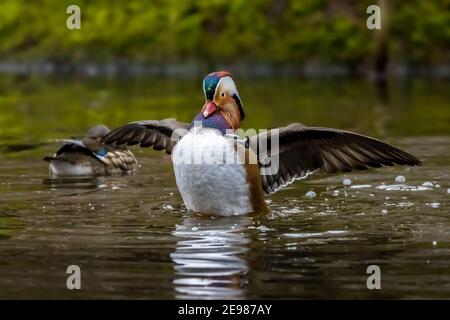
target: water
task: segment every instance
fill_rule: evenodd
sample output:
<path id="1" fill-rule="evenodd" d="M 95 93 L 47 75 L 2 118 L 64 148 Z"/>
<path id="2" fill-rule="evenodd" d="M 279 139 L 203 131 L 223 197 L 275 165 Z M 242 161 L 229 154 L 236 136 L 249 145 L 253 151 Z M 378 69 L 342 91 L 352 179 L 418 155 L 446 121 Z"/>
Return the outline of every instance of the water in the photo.
<path id="1" fill-rule="evenodd" d="M 421 168 L 397 167 L 341 175 L 313 176 L 267 198 L 272 213 L 228 218 L 214 218 L 187 213 L 176 189 L 169 156 L 145 149 L 134 149 L 141 166 L 135 174 L 86 179 L 50 180 L 43 157 L 52 153 L 58 146 L 51 140 L 81 134 L 91 125 L 102 122 L 113 127 L 132 120 L 172 117 L 187 121 L 202 104 L 200 81 L 167 81 L 130 80 L 125 83 L 111 80 L 73 81 L 1 78 L 0 85 L 0 298 L 207 298 L 450 298 L 450 217 L 448 189 L 450 185 L 450 121 L 448 83 L 421 81 L 392 85 L 388 95 L 377 95 L 368 82 L 344 81 L 245 80 L 238 83 L 248 117 L 244 126 L 262 128 L 286 124 L 295 120 L 314 125 L 340 127 L 382 137 L 419 157 L 425 163 Z M 66 290 L 66 268 L 73 264 L 80 265 L 82 274 L 82 291 Z M 366 268 L 373 263 L 381 267 L 381 290 L 368 290 Z M 403 184 L 394 181 L 399 174 L 407 178 Z M 317 194 L 313 199 L 304 196 L 309 190 Z M 344 178 L 351 179 L 352 185 L 343 186 Z M 428 180 L 434 187 L 423 187 Z"/>

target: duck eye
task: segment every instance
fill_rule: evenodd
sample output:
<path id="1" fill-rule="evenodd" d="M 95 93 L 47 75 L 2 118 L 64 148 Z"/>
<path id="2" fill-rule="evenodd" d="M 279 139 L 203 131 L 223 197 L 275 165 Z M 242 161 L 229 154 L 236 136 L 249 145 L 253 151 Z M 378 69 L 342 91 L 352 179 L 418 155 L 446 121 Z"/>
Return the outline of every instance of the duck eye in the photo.
<path id="1" fill-rule="evenodd" d="M 225 92 L 222 92 L 221 95 L 221 97 L 225 97 Z"/>

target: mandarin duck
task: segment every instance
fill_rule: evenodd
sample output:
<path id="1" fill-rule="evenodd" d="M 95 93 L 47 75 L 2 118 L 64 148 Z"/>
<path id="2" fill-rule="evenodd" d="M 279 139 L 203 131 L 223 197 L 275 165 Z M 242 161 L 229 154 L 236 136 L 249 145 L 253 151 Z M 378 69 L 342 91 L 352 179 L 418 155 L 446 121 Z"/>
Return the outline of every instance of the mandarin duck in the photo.
<path id="1" fill-rule="evenodd" d="M 101 138 L 110 132 L 109 128 L 104 125 L 98 125 L 89 129 L 86 136 L 82 140 L 72 139 L 63 139 L 64 144 L 53 156 L 44 158 L 44 160 L 49 162 L 49 169 L 50 175 L 54 177 L 69 176 L 99 176 L 122 172 L 132 172 L 137 166 L 137 162 L 132 152 L 126 148 L 111 146 L 98 142 Z"/>
<path id="2" fill-rule="evenodd" d="M 264 194 L 272 194 L 298 179 L 302 179 L 315 172 L 336 173 L 395 165 L 421 165 L 420 161 L 413 156 L 393 146 L 374 138 L 343 130 L 317 127 L 309 127 L 296 123 L 243 138 L 237 134 L 245 114 L 242 101 L 238 93 L 234 78 L 229 72 L 219 71 L 207 75 L 203 81 L 205 101 L 200 113 L 195 116 L 191 123 L 185 123 L 172 119 L 138 121 L 127 124 L 112 131 L 102 138 L 103 143 L 109 144 L 148 147 L 158 150 L 164 150 L 171 155 L 176 183 L 186 208 L 190 211 L 222 216 L 239 215 L 252 212 L 267 212 L 268 208 L 264 199 Z"/>

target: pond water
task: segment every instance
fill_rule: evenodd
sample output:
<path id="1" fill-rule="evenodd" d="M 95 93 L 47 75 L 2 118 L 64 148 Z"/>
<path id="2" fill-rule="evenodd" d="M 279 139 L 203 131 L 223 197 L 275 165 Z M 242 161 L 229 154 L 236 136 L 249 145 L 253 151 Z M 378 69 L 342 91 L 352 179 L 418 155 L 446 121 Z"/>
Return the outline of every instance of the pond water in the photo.
<path id="1" fill-rule="evenodd" d="M 87 179 L 48 180 L 48 168 L 42 158 L 53 153 L 59 145 L 53 139 L 82 135 L 92 124 L 104 123 L 112 127 L 134 120 L 174 117 L 188 122 L 202 105 L 201 79 L 164 80 L 146 79 L 75 79 L 74 80 L 4 77 L 0 78 L 0 298 L 146 298 L 151 299 L 202 298 L 450 298 L 450 87 L 448 82 L 420 80 L 391 84 L 380 92 L 367 82 L 356 80 L 243 79 L 237 83 L 248 117 L 244 123 L 245 128 L 269 128 L 297 121 L 310 125 L 337 127 L 373 135 L 396 145 L 413 154 L 423 161 L 423 167 L 394 167 L 340 175 L 314 175 L 266 198 L 272 213 L 228 218 L 216 218 L 187 213 L 177 192 L 169 156 L 147 149 L 133 149 L 141 165 L 137 173 Z M 66 285 L 68 265 L 80 265 L 82 290 L 67 290 Z M 368 290 L 366 285 L 368 265 L 378 265 L 381 270 L 381 290 Z M 407 178 L 404 183 L 394 182 L 399 174 Z M 343 186 L 344 178 L 352 179 L 352 186 Z M 304 196 L 309 190 L 317 194 L 313 199 Z"/>

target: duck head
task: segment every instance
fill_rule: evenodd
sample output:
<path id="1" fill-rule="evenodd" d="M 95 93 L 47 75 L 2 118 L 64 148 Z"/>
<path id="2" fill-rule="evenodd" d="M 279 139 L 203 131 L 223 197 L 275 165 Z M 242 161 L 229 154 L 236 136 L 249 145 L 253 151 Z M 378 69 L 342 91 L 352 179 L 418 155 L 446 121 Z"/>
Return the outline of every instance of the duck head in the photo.
<path id="1" fill-rule="evenodd" d="M 203 88 L 205 96 L 205 103 L 202 108 L 200 114 L 195 117 L 194 121 L 201 121 L 204 126 L 217 128 L 223 132 L 227 129 L 236 129 L 240 128 L 240 124 L 245 116 L 244 109 L 233 78 L 229 72 L 225 71 L 209 73 L 203 80 Z"/>
<path id="2" fill-rule="evenodd" d="M 110 132 L 110 129 L 106 126 L 102 124 L 101 124 L 90 128 L 87 133 L 86 137 L 94 139 L 98 139 L 104 136 Z"/>

